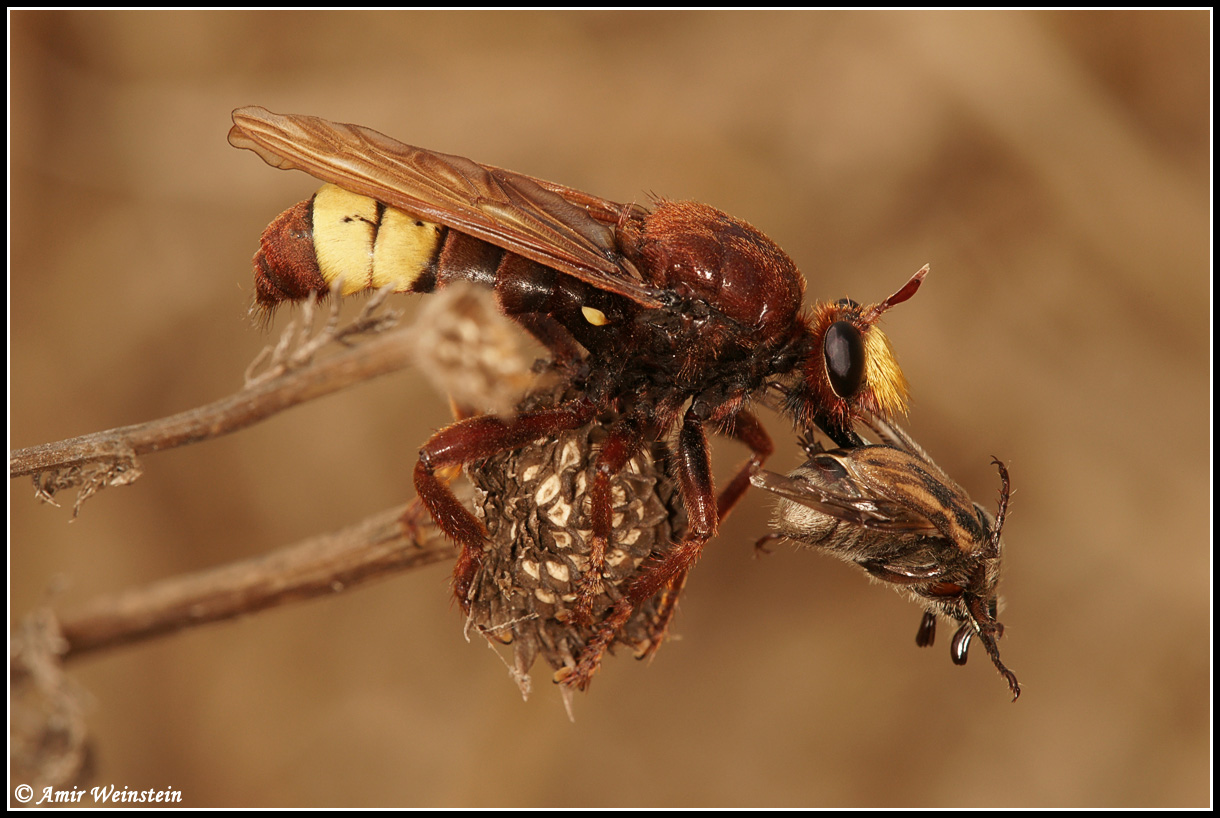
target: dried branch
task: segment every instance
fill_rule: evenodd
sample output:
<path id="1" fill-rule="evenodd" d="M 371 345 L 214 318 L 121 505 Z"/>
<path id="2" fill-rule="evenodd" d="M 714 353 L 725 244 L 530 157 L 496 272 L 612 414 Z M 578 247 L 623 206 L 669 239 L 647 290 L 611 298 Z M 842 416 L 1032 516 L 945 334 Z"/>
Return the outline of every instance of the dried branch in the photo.
<path id="1" fill-rule="evenodd" d="M 334 593 L 453 557 L 453 546 L 434 525 L 417 500 L 404 507 L 388 510 L 338 532 L 313 538 L 254 559 L 155 583 L 146 587 L 96 599 L 77 610 L 59 616 L 46 606 L 26 614 L 12 640 L 10 664 L 11 760 L 20 778 L 44 786 L 65 787 L 82 782 L 89 775 L 90 739 L 84 715 L 88 695 L 64 673 L 65 662 L 94 652 L 137 642 L 280 605 Z"/>
<path id="2" fill-rule="evenodd" d="M 85 714 L 89 699 L 88 694 L 63 672 L 61 657 L 64 645 L 54 614 L 46 607 L 27 613 L 12 636 L 10 671 L 10 763 L 13 780 L 26 781 L 38 792 L 46 787 L 63 788 L 81 784 L 88 774 L 92 755 Z"/>
<path id="3" fill-rule="evenodd" d="M 141 641 L 187 628 L 231 618 L 287 603 L 337 593 L 368 582 L 451 558 L 454 550 L 417 501 L 406 506 L 387 510 L 349 527 L 300 542 L 265 555 L 100 598 L 59 617 L 63 659 L 73 659 L 90 652 Z"/>
<path id="4" fill-rule="evenodd" d="M 322 344 L 345 343 L 353 334 L 380 331 L 386 324 L 365 321 L 364 316 L 341 330 L 329 325 L 317 338 L 297 344 L 297 354 L 284 354 L 284 341 L 271 356 L 273 370 L 249 381 L 245 389 L 218 401 L 165 418 L 14 451 L 10 457 L 10 478 L 32 474 L 37 498 L 50 502 L 56 491 L 80 485 L 75 512 L 83 501 L 103 487 L 130 484 L 141 475 L 138 456 L 218 437 L 245 428 L 295 405 L 345 389 L 349 386 L 406 368 L 412 361 L 414 327 L 387 332 L 318 362 L 312 359 Z M 291 328 L 285 338 L 296 334 Z"/>
<path id="5" fill-rule="evenodd" d="M 290 407 L 414 364 L 443 392 L 470 411 L 508 411 L 538 380 L 519 341 L 522 335 L 497 309 L 490 290 L 452 285 L 430 298 L 414 326 L 389 332 L 399 316 L 375 313 L 387 291 L 376 294 L 356 320 L 339 327 L 337 293 L 323 329 L 311 333 L 316 302 L 305 305 L 299 331 L 295 322 L 249 366 L 242 391 L 208 405 L 162 419 L 10 452 L 10 476 L 33 476 L 36 497 L 53 504 L 55 492 L 78 486 L 74 517 L 85 500 L 103 488 L 131 483 L 141 475 L 140 455 L 215 438 L 256 423 Z M 14 714 L 11 741 L 18 752 L 13 764 L 29 779 L 64 786 L 85 776 L 91 754 L 83 710 L 84 695 L 62 671 L 67 660 L 285 604 L 344 591 L 367 582 L 454 557 L 454 548 L 416 499 L 407 506 L 385 511 L 340 531 L 312 538 L 266 555 L 99 598 L 61 616 L 45 606 L 27 614 L 13 640 L 10 668 Z M 319 360 L 318 356 L 358 337 L 362 343 Z"/>

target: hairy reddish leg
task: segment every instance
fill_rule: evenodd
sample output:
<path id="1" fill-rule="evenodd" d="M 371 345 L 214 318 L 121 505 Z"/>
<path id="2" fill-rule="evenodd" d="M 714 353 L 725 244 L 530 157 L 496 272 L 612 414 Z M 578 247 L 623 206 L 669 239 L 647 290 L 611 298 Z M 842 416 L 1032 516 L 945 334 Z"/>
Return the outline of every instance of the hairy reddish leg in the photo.
<path id="1" fill-rule="evenodd" d="M 688 409 L 679 435 L 677 460 L 682 498 L 688 514 L 690 528 L 685 538 L 660 561 L 645 564 L 630 585 L 627 593 L 603 622 L 596 637 L 586 646 L 575 667 L 560 679 L 564 684 L 584 689 L 599 666 L 605 651 L 636 608 L 664 588 L 666 592 L 658 610 L 657 627 L 649 653 L 655 652 L 664 636 L 686 577 L 708 541 L 716 533 L 719 521 L 728 514 L 744 494 L 749 485 L 749 476 L 772 452 L 775 446 L 754 414 L 742 411 L 728 435 L 746 444 L 753 453 L 717 499 L 712 480 L 707 440 L 700 420 Z"/>
<path id="2" fill-rule="evenodd" d="M 682 499 L 688 513 L 689 529 L 686 537 L 659 562 L 647 562 L 641 567 L 639 575 L 631 582 L 626 593 L 603 622 L 596 636 L 583 650 L 575 667 L 562 677 L 561 682 L 584 690 L 599 665 L 606 649 L 640 603 L 650 598 L 671 580 L 684 573 L 698 557 L 707 541 L 715 534 L 718 516 L 707 442 L 701 420 L 688 409 L 679 433 L 677 457 L 678 475 Z"/>
<path id="3" fill-rule="evenodd" d="M 750 477 L 774 451 L 774 444 L 762 424 L 754 414 L 743 410 L 737 415 L 734 425 L 726 432 L 726 436 L 745 444 L 753 454 L 733 477 L 721 493 L 717 501 L 719 520 L 723 521 L 750 486 Z"/>
<path id="4" fill-rule="evenodd" d="M 574 613 L 577 621 L 583 623 L 592 622 L 592 603 L 600 590 L 606 555 L 613 535 L 613 508 L 611 481 L 639 451 L 643 443 L 643 423 L 637 415 L 625 415 L 614 423 L 593 465 L 589 494 L 592 536 L 590 544 L 589 565 L 577 586 L 577 599 Z"/>
<path id="5" fill-rule="evenodd" d="M 740 468 L 720 494 L 717 500 L 718 522 L 722 522 L 749 488 L 749 476 L 764 463 L 774 450 L 774 445 L 767 432 L 755 415 L 747 411 L 738 413 L 735 424 L 726 432 L 726 436 L 737 440 L 748 446 L 753 454 Z M 653 655 L 664 640 L 670 622 L 676 610 L 676 605 L 688 573 L 683 572 L 673 577 L 667 584 L 663 597 L 660 601 L 651 645 L 645 653 L 645 657 Z"/>
<path id="6" fill-rule="evenodd" d="M 454 570 L 454 592 L 464 611 L 468 609 L 471 585 L 479 566 L 486 536 L 482 525 L 457 499 L 448 485 L 436 472 L 448 466 L 460 466 L 520 447 L 558 432 L 579 427 L 591 421 L 597 412 L 595 406 L 587 400 L 578 399 L 551 409 L 533 411 L 507 419 L 491 416 L 480 416 L 459 421 L 434 434 L 421 449 L 413 478 L 418 496 L 438 525 L 462 550 Z"/>

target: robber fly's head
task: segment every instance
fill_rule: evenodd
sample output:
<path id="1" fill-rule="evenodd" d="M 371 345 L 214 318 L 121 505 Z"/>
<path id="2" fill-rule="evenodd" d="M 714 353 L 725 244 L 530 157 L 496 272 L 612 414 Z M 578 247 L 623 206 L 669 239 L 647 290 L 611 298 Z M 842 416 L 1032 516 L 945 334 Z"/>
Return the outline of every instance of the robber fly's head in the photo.
<path id="1" fill-rule="evenodd" d="M 817 304 L 810 325 L 812 342 L 802 367 L 800 382 L 788 392 L 788 410 L 803 429 L 822 428 L 839 444 L 846 445 L 857 440 L 851 431 L 854 422 L 862 416 L 872 415 L 888 419 L 906 412 L 909 390 L 890 341 L 878 325 L 881 317 L 889 308 L 909 299 L 919 287 L 929 268 L 925 265 L 902 288 L 880 303 L 863 305 L 849 299 Z"/>

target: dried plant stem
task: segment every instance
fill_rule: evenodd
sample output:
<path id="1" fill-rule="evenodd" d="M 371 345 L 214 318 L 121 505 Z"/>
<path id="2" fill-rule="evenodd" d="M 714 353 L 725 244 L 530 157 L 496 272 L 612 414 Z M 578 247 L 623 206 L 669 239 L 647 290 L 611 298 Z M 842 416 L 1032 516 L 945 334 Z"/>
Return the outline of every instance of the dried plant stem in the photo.
<path id="1" fill-rule="evenodd" d="M 452 557 L 453 550 L 416 501 L 404 508 L 389 510 L 334 533 L 319 536 L 259 557 L 99 598 L 75 611 L 52 617 L 59 623 L 55 651 L 62 660 L 299 600 L 334 593 L 364 582 Z M 277 345 L 260 356 L 261 375 L 247 374 L 246 388 L 224 399 L 166 418 L 11 452 L 10 476 L 34 475 L 36 495 L 49 502 L 58 490 L 80 486 L 75 508 L 101 488 L 130 483 L 141 475 L 138 456 L 210 439 L 250 426 L 285 409 L 411 365 L 416 328 L 385 331 L 398 316 L 372 315 L 381 299 L 373 299 L 357 320 L 340 329 L 335 309 L 319 334 L 309 334 L 315 305 L 308 304 L 301 321 L 288 328 Z M 316 354 L 325 347 L 339 350 L 322 360 Z M 358 347 L 346 343 L 356 334 L 362 337 Z"/>
<path id="2" fill-rule="evenodd" d="M 252 385 L 219 401 L 165 418 L 14 451 L 10 458 L 10 477 L 93 466 L 210 439 L 239 430 L 295 405 L 338 391 L 356 383 L 406 368 L 411 362 L 411 328 L 386 333 L 303 368 Z"/>
<path id="3" fill-rule="evenodd" d="M 454 557 L 453 545 L 435 528 L 417 501 L 410 505 L 388 510 L 337 532 L 318 536 L 258 557 L 201 572 L 157 582 L 145 587 L 99 598 L 77 609 L 58 616 L 62 639 L 62 659 L 72 659 L 91 652 L 140 641 L 206 623 L 220 621 L 283 604 L 345 591 L 357 585 Z"/>

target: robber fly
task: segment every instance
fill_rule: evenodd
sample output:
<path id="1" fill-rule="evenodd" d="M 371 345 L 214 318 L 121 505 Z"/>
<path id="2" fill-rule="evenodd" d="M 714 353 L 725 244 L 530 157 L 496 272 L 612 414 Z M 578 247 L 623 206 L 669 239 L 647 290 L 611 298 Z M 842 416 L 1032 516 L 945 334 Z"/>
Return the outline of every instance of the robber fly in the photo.
<path id="1" fill-rule="evenodd" d="M 614 203 L 573 189 L 451 155 L 408 146 L 367 128 L 249 107 L 234 111 L 229 141 L 280 169 L 300 169 L 329 184 L 278 217 L 265 231 L 254 263 L 256 305 L 265 311 L 341 284 L 343 294 L 388 286 L 400 292 L 429 292 L 458 280 L 472 281 L 493 288 L 499 307 L 547 346 L 574 397 L 559 405 L 504 418 L 485 416 L 464 419 L 438 432 L 423 445 L 413 477 L 419 496 L 440 527 L 463 548 L 454 571 L 455 594 L 465 611 L 486 540 L 484 529 L 437 473 L 585 426 L 606 409 L 618 414 L 593 464 L 589 493 L 593 544 L 575 615 L 589 622 L 612 528 L 610 481 L 648 441 L 675 438 L 676 472 L 690 527 L 681 543 L 641 571 L 602 628 L 600 641 L 607 644 L 635 606 L 681 581 L 774 446 L 748 404 L 771 388 L 783 395 L 783 409 L 801 429 L 820 428 L 840 445 L 858 443 L 852 421 L 864 410 L 885 418 L 905 411 L 908 388 L 888 340 L 876 325 L 884 311 L 914 295 L 928 268 L 923 268 L 890 298 L 864 307 L 847 299 L 802 310 L 804 279 L 790 258 L 761 231 L 703 203 L 660 200 L 652 208 Z M 747 444 L 753 454 L 718 496 L 713 485 L 705 426 Z M 596 644 L 566 682 L 583 688 L 596 665 Z"/>
<path id="2" fill-rule="evenodd" d="M 1016 698 L 1021 694 L 1017 678 L 1001 661 L 996 640 L 1003 634 L 1003 625 L 996 620 L 1002 551 L 1001 535 L 1009 499 L 1009 474 L 1002 462 L 993 460 L 1001 476 L 1000 500 L 995 517 L 973 501 L 902 429 L 881 419 L 865 417 L 865 423 L 883 443 L 828 451 L 807 443 L 810 460 L 787 476 L 761 470 L 753 476 L 752 483 L 781 497 L 772 523 L 779 535 L 822 550 L 862 568 L 871 576 L 905 594 L 925 609 L 915 640 L 920 647 L 933 645 L 938 616 L 959 624 L 951 643 L 953 663 L 965 665 L 971 641 L 977 637 Z"/>

